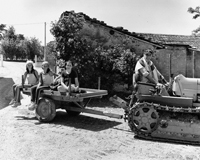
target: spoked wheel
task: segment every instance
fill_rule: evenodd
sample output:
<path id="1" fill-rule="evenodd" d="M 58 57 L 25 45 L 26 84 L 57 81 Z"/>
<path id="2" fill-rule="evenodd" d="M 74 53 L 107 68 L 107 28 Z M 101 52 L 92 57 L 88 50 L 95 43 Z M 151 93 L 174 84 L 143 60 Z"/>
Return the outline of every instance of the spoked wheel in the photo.
<path id="1" fill-rule="evenodd" d="M 76 116 L 80 115 L 81 112 L 75 111 L 73 111 L 66 109 L 67 114 L 71 116 Z M 78 108 L 80 107 L 76 104 L 72 102 L 71 102 L 67 104 L 71 107 L 74 107 Z M 80 104 L 81 104 L 81 102 L 77 102 Z"/>
<path id="2" fill-rule="evenodd" d="M 139 133 L 148 134 L 152 132 L 157 128 L 159 116 L 157 111 L 154 108 L 154 106 L 148 103 L 139 103 L 131 109 L 128 116 L 128 122 L 129 126 L 133 132 L 137 134 Z"/>
<path id="3" fill-rule="evenodd" d="M 37 117 L 39 121 L 44 122 L 49 122 L 53 120 L 56 115 L 56 109 L 55 104 L 52 100 L 44 98 L 40 100 L 38 105 L 36 109 L 36 117 Z"/>

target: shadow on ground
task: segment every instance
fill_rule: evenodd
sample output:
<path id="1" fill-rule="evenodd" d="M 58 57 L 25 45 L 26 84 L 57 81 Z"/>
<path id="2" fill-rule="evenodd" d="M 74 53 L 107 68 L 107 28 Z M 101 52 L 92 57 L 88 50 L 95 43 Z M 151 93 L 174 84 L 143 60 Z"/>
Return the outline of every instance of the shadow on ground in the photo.
<path id="1" fill-rule="evenodd" d="M 0 77 L 0 109 L 2 109 L 6 107 L 6 105 L 7 107 L 11 99 L 13 94 L 12 93 L 12 87 L 14 83 L 13 79 L 12 78 L 8 78 Z"/>
<path id="2" fill-rule="evenodd" d="M 115 121 L 102 119 L 94 117 L 91 117 L 94 115 L 89 116 L 80 114 L 79 116 L 72 116 L 68 115 L 65 111 L 57 111 L 56 116 L 52 122 L 50 122 L 50 124 L 55 125 L 59 125 L 73 127 L 79 129 L 83 129 L 93 131 L 99 131 L 108 129 L 121 124 L 120 122 Z M 43 124 L 38 121 L 36 124 L 38 125 Z"/>

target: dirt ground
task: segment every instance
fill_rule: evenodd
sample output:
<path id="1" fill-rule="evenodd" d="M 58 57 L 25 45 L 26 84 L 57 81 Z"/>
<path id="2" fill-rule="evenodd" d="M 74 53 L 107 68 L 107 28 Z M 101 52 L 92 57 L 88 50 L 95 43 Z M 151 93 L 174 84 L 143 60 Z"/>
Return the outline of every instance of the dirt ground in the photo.
<path id="1" fill-rule="evenodd" d="M 52 123 L 40 123 L 36 118 L 34 112 L 28 111 L 26 105 L 30 102 L 30 97 L 26 96 L 23 96 L 22 105 L 17 108 L 12 108 L 6 104 L 11 98 L 12 93 L 10 89 L 12 81 L 16 83 L 20 83 L 22 72 L 23 74 L 25 63 L 4 62 L 4 67 L 0 67 L 0 105 L 2 109 L 0 111 L 0 159 L 3 160 L 141 160 L 195 160 L 200 159 L 200 147 L 196 146 L 152 141 L 147 141 L 135 138 L 133 133 L 130 130 L 127 123 L 122 119 L 114 119 L 107 117 L 83 113 L 77 117 L 69 117 L 64 110 L 57 110 L 57 114 Z M 123 114 L 123 110 L 119 108 L 114 108 L 110 105 L 104 106 L 96 104 L 87 108 L 91 108 L 114 113 Z"/>

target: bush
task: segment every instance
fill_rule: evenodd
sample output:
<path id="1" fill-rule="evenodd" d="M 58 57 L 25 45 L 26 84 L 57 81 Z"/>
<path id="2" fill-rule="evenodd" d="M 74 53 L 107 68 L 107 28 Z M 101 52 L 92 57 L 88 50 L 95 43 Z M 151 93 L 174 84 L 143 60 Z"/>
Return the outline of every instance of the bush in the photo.
<path id="1" fill-rule="evenodd" d="M 129 87 L 132 83 L 132 78 L 133 70 L 135 66 L 136 62 L 136 55 L 125 43 L 111 46 L 105 46 L 104 44 L 106 43 L 105 39 L 96 34 L 96 40 L 94 35 L 87 35 L 87 37 L 80 33 L 84 23 L 84 19 L 81 15 L 70 12 L 64 12 L 61 16 L 58 22 L 52 23 L 51 33 L 53 34 L 56 40 L 56 50 L 60 53 L 59 58 L 66 60 L 71 60 L 75 62 L 75 67 L 79 74 L 80 87 L 93 88 L 98 88 L 98 77 L 101 77 L 101 89 L 105 89 L 108 90 L 109 94 L 113 94 L 113 85 L 116 83 L 124 84 L 125 82 Z"/>

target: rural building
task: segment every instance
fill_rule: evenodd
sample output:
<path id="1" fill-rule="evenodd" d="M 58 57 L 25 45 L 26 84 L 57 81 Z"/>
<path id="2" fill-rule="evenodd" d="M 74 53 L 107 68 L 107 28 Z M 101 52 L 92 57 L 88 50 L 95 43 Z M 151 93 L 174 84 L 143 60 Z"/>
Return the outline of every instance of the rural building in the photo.
<path id="1" fill-rule="evenodd" d="M 174 74 L 174 76 L 179 75 L 177 74 L 182 74 L 187 77 L 200 77 L 200 61 L 200 36 L 171 35 L 159 34 L 154 34 L 140 33 L 130 32 L 122 27 L 113 27 L 108 25 L 102 21 L 100 21 L 95 18 L 91 18 L 87 15 L 83 13 L 76 13 L 83 16 L 85 20 L 84 26 L 82 32 L 85 37 L 93 35 L 95 40 L 95 38 L 101 39 L 104 44 L 109 46 L 110 44 L 124 43 L 128 44 L 133 51 L 139 56 L 142 55 L 145 49 L 150 49 L 157 50 L 153 60 L 160 72 L 164 75 L 166 79 L 169 79 L 170 74 Z M 66 11 L 60 16 L 69 15 L 72 11 Z"/>
<path id="2" fill-rule="evenodd" d="M 200 78 L 200 36 L 196 36 L 192 35 L 191 36 L 181 35 L 171 35 L 159 34 L 155 34 L 137 33 L 142 36 L 143 36 L 148 39 L 149 39 L 154 42 L 156 42 L 160 44 L 165 45 L 164 49 L 157 50 L 156 58 L 154 61 L 157 67 L 165 76 L 166 77 L 168 77 L 171 73 L 175 75 L 182 74 L 187 77 L 191 77 Z"/>

